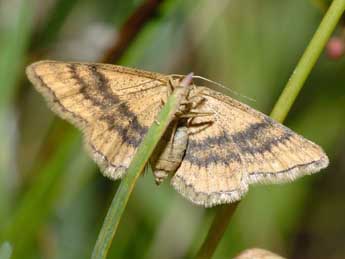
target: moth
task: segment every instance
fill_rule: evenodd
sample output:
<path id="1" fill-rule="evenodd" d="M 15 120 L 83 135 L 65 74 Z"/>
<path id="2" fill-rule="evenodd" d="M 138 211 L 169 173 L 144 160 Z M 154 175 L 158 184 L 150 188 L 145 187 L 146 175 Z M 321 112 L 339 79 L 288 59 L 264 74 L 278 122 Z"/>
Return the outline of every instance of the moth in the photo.
<path id="1" fill-rule="evenodd" d="M 237 201 L 247 192 L 249 184 L 258 183 L 278 183 L 291 181 L 299 177 L 317 172 L 327 166 L 329 162 L 327 156 L 320 147 L 262 113 L 230 97 L 208 88 L 192 84 L 185 89 L 179 110 L 151 159 L 157 184 L 161 182 L 170 174 L 172 186 L 186 198 L 196 204 L 206 207 Z M 123 177 L 139 145 L 167 98 L 179 86 L 180 78 L 126 67 L 106 64 L 41 61 L 27 67 L 26 72 L 28 77 L 38 91 L 44 96 L 52 110 L 63 118 L 72 123 L 83 132 L 86 148 L 91 156 L 100 167 L 104 175 L 112 179 L 118 179 Z"/>

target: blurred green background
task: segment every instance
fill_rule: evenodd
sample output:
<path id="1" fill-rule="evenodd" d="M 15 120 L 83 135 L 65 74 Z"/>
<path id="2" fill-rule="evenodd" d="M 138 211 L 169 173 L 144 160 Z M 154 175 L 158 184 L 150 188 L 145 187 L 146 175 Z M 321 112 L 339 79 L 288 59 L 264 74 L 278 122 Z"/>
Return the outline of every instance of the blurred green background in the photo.
<path id="1" fill-rule="evenodd" d="M 118 184 L 104 178 L 83 150 L 80 133 L 68 124 L 55 117 L 42 98 L 27 81 L 24 71 L 26 64 L 42 59 L 55 59 L 67 61 L 99 61 L 117 41 L 124 23 L 140 5 L 157 1 L 125 0 L 0 0 L 0 131 L 1 135 L 0 158 L 0 237 L 11 242 L 15 258 L 89 258 L 105 214 Z M 164 0 L 149 18 L 138 35 L 127 45 L 123 56 L 117 60 L 117 64 L 165 73 L 195 73 L 219 82 L 236 91 L 255 100 L 251 101 L 240 96 L 234 97 L 265 113 L 269 113 L 323 15 L 322 4 L 327 5 L 327 1 L 223 0 Z M 345 63 L 345 58 L 335 61 L 323 55 L 312 72 L 285 123 L 294 130 L 322 146 L 330 157 L 330 167 L 318 174 L 298 180 L 290 184 L 270 186 L 252 186 L 247 196 L 243 199 L 213 258 L 230 258 L 244 249 L 254 247 L 264 248 L 290 258 L 345 258 Z M 215 210 L 199 208 L 185 200 L 171 188 L 167 182 L 157 188 L 151 174 L 140 178 L 131 198 L 112 246 L 109 258 L 188 258 L 195 253 L 207 232 Z"/>

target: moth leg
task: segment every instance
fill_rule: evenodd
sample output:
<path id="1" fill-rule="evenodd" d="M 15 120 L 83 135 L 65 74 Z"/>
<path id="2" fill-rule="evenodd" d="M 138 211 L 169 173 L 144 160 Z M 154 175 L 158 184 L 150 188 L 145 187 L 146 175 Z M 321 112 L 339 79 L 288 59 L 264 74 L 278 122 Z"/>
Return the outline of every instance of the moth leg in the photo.
<path id="1" fill-rule="evenodd" d="M 187 100 L 182 102 L 181 104 L 187 106 L 189 106 L 191 110 L 196 108 L 204 103 L 206 99 L 202 96 L 198 95 L 194 95 L 190 97 L 189 96 Z"/>
<path id="2" fill-rule="evenodd" d="M 178 124 L 176 123 L 178 122 L 174 122 L 172 130 L 172 132 L 169 142 L 171 145 L 174 143 L 174 137 L 176 133 Z"/>
<path id="3" fill-rule="evenodd" d="M 170 135 L 170 139 L 169 139 L 168 143 L 170 146 L 171 148 L 172 146 L 172 145 L 174 142 L 174 138 L 178 127 L 178 123 L 177 121 L 173 121 L 171 126 L 172 130 Z"/>
<path id="4" fill-rule="evenodd" d="M 168 96 L 171 95 L 175 87 L 175 83 L 176 85 L 175 81 L 172 76 L 169 76 L 168 84 L 167 86 L 167 90 Z"/>
<path id="5" fill-rule="evenodd" d="M 165 103 L 163 99 L 161 99 L 160 102 L 159 106 L 159 110 L 161 110 L 163 107 Z M 154 122 L 158 125 L 160 125 L 160 124 L 155 118 Z"/>
<path id="6" fill-rule="evenodd" d="M 194 119 L 198 117 L 202 117 L 215 115 L 214 114 L 214 112 L 201 111 L 193 112 L 192 111 L 181 116 L 188 119 L 187 122 L 187 127 L 191 127 Z M 210 121 L 206 121 L 201 124 L 210 125 L 214 122 L 211 119 Z"/>
<path id="7" fill-rule="evenodd" d="M 190 118 L 201 117 L 214 115 L 214 112 L 210 112 L 204 111 L 206 112 L 202 112 L 194 111 L 196 112 L 191 111 L 190 112 L 180 115 L 179 118 Z"/>

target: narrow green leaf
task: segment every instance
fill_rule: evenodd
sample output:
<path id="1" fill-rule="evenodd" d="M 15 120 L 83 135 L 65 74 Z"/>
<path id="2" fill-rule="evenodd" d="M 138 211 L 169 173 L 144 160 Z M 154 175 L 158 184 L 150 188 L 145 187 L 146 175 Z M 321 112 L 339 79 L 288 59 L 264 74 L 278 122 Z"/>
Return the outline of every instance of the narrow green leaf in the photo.
<path id="1" fill-rule="evenodd" d="M 273 109 L 270 116 L 279 122 L 283 122 L 297 97 L 312 69 L 317 61 L 343 13 L 345 9 L 345 0 L 334 0 L 325 15 L 297 65 L 283 91 Z"/>
<path id="2" fill-rule="evenodd" d="M 158 115 L 156 120 L 150 128 L 139 147 L 129 167 L 126 175 L 120 185 L 109 209 L 100 232 L 93 251 L 92 256 L 93 259 L 97 259 L 106 258 L 109 249 L 126 206 L 132 191 L 139 176 L 143 170 L 160 139 L 179 108 L 181 99 L 177 96 L 177 92 L 175 89 Z M 188 86 L 191 80 L 191 75 L 189 75 L 181 82 L 181 86 Z"/>

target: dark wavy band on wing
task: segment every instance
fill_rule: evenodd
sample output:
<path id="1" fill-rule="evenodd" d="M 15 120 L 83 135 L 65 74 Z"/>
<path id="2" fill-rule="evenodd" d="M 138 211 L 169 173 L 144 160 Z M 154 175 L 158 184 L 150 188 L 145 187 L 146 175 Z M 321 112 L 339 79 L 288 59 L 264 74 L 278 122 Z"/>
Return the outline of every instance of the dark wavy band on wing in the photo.
<path id="1" fill-rule="evenodd" d="M 146 133 L 148 128 L 140 124 L 137 117 L 129 108 L 126 103 L 121 101 L 117 95 L 110 91 L 109 81 L 97 68 L 97 66 L 86 66 L 95 81 L 95 84 L 88 84 L 83 78 L 79 76 L 75 66 L 73 63 L 68 65 L 75 80 L 81 85 L 80 92 L 82 95 L 94 105 L 102 109 L 103 109 L 103 114 L 99 119 L 106 122 L 109 130 L 115 130 L 121 138 L 123 142 L 134 147 L 137 147 Z M 128 126 L 120 123 L 119 116 L 121 116 L 123 120 L 129 122 Z"/>

